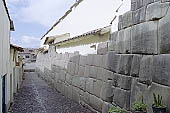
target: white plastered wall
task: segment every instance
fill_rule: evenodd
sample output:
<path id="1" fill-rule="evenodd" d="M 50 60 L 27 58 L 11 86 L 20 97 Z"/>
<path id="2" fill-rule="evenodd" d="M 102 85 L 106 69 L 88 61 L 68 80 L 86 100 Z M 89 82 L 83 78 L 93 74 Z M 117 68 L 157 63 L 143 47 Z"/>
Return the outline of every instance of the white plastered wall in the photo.
<path id="1" fill-rule="evenodd" d="M 9 79 L 10 75 L 10 21 L 8 17 L 7 13 L 2 0 L 0 0 L 0 78 L 1 76 L 0 83 L 0 104 L 1 106 L 2 104 L 2 98 L 1 100 L 2 96 L 2 75 L 3 77 L 6 73 L 6 104 L 10 103 L 9 102 L 10 96 L 10 77 Z M 0 106 L 0 112 L 2 111 L 2 107 Z"/>
<path id="2" fill-rule="evenodd" d="M 66 33 L 70 33 L 70 36 L 73 37 L 92 30 L 104 27 L 110 25 L 110 23 L 116 15 L 118 16 L 130 10 L 131 4 L 131 0 L 124 0 L 122 5 L 118 13 L 115 12 L 122 3 L 122 0 L 83 0 L 85 1 L 81 2 L 79 6 L 75 8 L 74 9 L 65 19 L 56 26 L 43 38 L 41 42 L 41 45 L 42 47 L 45 40 L 45 37 L 63 34 Z M 118 22 L 118 18 L 113 22 L 112 27 L 112 31 L 116 31 L 117 30 Z"/>

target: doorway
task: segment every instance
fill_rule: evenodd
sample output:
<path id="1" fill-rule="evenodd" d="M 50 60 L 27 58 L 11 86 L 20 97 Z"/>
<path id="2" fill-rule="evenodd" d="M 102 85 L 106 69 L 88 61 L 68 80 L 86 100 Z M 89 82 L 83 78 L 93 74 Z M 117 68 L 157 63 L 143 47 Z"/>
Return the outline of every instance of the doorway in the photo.
<path id="1" fill-rule="evenodd" d="M 5 106 L 6 107 L 5 103 L 6 97 L 6 92 L 5 94 L 6 90 L 6 84 L 5 86 L 6 82 L 6 76 L 5 74 L 2 78 L 2 113 L 3 113 L 7 112 L 4 110 L 6 110 Z"/>

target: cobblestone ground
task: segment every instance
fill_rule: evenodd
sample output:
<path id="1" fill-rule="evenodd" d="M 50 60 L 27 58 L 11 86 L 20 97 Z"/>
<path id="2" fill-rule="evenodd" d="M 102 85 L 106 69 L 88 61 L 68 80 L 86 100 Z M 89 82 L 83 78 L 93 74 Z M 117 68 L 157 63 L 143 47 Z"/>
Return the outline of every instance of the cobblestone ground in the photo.
<path id="1" fill-rule="evenodd" d="M 92 113 L 91 111 L 83 107 L 77 103 L 76 103 L 71 100 L 66 98 L 54 89 L 39 78 L 38 77 L 36 73 L 32 72 L 33 73 L 25 73 L 25 79 L 21 88 L 18 92 L 14 100 L 14 104 L 11 107 L 8 113 Z"/>

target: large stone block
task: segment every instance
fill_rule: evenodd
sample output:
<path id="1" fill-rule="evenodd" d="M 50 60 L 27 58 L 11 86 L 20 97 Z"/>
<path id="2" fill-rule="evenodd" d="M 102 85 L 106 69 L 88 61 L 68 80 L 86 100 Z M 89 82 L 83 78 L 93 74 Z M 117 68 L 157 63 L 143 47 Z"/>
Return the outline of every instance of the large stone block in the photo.
<path id="1" fill-rule="evenodd" d="M 60 70 L 59 77 L 60 75 L 60 80 L 64 82 L 66 79 L 66 71 L 64 70 Z"/>
<path id="2" fill-rule="evenodd" d="M 80 77 L 78 76 L 73 76 L 72 83 L 72 85 L 76 87 L 80 87 Z"/>
<path id="3" fill-rule="evenodd" d="M 113 89 L 114 90 L 112 86 L 113 86 L 113 81 L 111 80 L 106 81 L 108 82 L 103 82 L 103 83 L 100 94 L 100 98 L 105 101 L 108 102 L 112 102 L 113 93 Z"/>
<path id="4" fill-rule="evenodd" d="M 114 76 L 113 82 L 113 86 L 121 88 L 125 90 L 130 90 L 131 89 L 132 77 L 119 74 L 115 73 Z"/>
<path id="5" fill-rule="evenodd" d="M 87 89 L 86 88 L 86 84 L 87 78 L 81 77 L 80 78 L 80 83 L 79 88 L 83 90 Z"/>
<path id="6" fill-rule="evenodd" d="M 93 64 L 95 66 L 102 67 L 103 63 L 103 55 L 94 55 Z"/>
<path id="7" fill-rule="evenodd" d="M 155 82 L 163 85 L 170 86 L 170 55 L 168 54 L 166 55 L 162 55 L 154 56 L 153 59 L 154 57 L 153 62 L 153 69 L 152 78 L 153 82 Z"/>
<path id="8" fill-rule="evenodd" d="M 119 16 L 118 25 L 118 30 L 122 30 L 123 28 L 123 16 L 121 15 Z"/>
<path id="9" fill-rule="evenodd" d="M 72 83 L 73 76 L 67 73 L 66 76 L 66 82 L 71 85 Z"/>
<path id="10" fill-rule="evenodd" d="M 140 67 L 139 78 L 140 82 L 144 83 L 148 85 L 150 85 L 152 81 L 152 75 L 153 61 L 153 56 L 151 55 L 147 56 L 143 56 L 143 57 L 141 61 Z"/>
<path id="11" fill-rule="evenodd" d="M 118 40 L 118 31 L 114 31 L 116 32 L 111 33 L 110 37 L 110 41 L 114 43 L 115 45 L 116 43 L 117 38 Z"/>
<path id="12" fill-rule="evenodd" d="M 121 55 L 121 57 L 119 67 L 119 73 L 122 74 L 126 75 L 130 75 L 131 66 L 133 57 L 133 55 L 129 55 L 123 54 L 125 55 Z"/>
<path id="13" fill-rule="evenodd" d="M 93 64 L 94 54 L 88 54 L 87 59 L 87 64 L 91 66 Z"/>
<path id="14" fill-rule="evenodd" d="M 87 56 L 82 56 L 81 54 L 80 58 L 79 65 L 84 66 L 87 64 Z"/>
<path id="15" fill-rule="evenodd" d="M 159 38 L 160 42 L 159 40 L 160 52 L 161 54 L 165 54 L 170 53 L 170 18 L 169 20 L 170 16 L 170 9 L 168 9 L 167 14 L 166 16 L 159 21 L 159 36 L 160 40 Z"/>
<path id="16" fill-rule="evenodd" d="M 75 102 L 79 103 L 80 99 L 80 97 L 79 93 L 80 89 L 76 87 L 73 86 L 72 91 L 72 98 Z"/>
<path id="17" fill-rule="evenodd" d="M 94 91 L 95 97 L 96 95 L 99 99 L 100 98 L 101 86 L 102 88 L 103 82 L 99 80 L 95 80 L 94 83 Z"/>
<path id="18" fill-rule="evenodd" d="M 169 9 L 170 4 L 168 3 L 161 3 L 161 0 L 160 2 L 156 2 L 148 5 L 146 12 L 146 20 L 148 21 L 153 20 L 157 20 L 163 17 L 167 14 L 167 10 Z"/>
<path id="19" fill-rule="evenodd" d="M 119 88 L 115 88 L 114 92 L 113 101 L 113 102 L 122 108 L 125 108 L 126 110 L 130 110 L 130 91 L 127 91 Z"/>
<path id="20" fill-rule="evenodd" d="M 134 55 L 133 58 L 132 62 L 130 75 L 134 77 L 138 77 L 139 75 L 140 64 L 142 57 L 142 55 Z"/>
<path id="21" fill-rule="evenodd" d="M 76 64 L 75 63 L 71 63 L 70 72 L 71 75 L 75 75 Z"/>
<path id="22" fill-rule="evenodd" d="M 152 22 L 147 22 L 137 25 L 133 26 L 132 29 L 132 36 L 131 49 L 132 53 L 149 54 L 157 54 L 158 52 L 158 44 L 157 46 L 158 40 L 158 28 L 157 30 L 158 26 L 158 22 L 156 21 L 150 21 Z"/>
<path id="23" fill-rule="evenodd" d="M 96 79 L 97 77 L 97 67 L 93 66 L 91 66 L 89 72 L 89 77 L 94 78 Z"/>
<path id="24" fill-rule="evenodd" d="M 78 75 L 82 77 L 84 76 L 85 71 L 85 67 L 80 65 L 79 68 Z"/>
<path id="25" fill-rule="evenodd" d="M 91 66 L 86 65 L 85 68 L 84 77 L 88 78 L 89 76 L 89 74 Z"/>
<path id="26" fill-rule="evenodd" d="M 131 0 L 131 10 L 134 11 L 140 8 L 148 5 L 149 4 L 154 2 L 156 0 Z"/>
<path id="27" fill-rule="evenodd" d="M 108 113 L 108 112 L 110 108 L 110 107 L 114 106 L 112 104 L 105 102 L 104 101 L 102 108 L 102 113 Z"/>
<path id="28" fill-rule="evenodd" d="M 131 27 L 124 29 L 118 32 L 118 39 L 116 41 L 116 52 L 119 53 L 130 53 L 131 49 L 130 51 L 131 39 Z"/>
<path id="29" fill-rule="evenodd" d="M 96 110 L 100 112 L 102 111 L 102 109 L 103 101 L 99 98 L 93 95 L 90 95 L 90 105 Z"/>
<path id="30" fill-rule="evenodd" d="M 88 78 L 86 82 L 86 91 L 89 93 L 94 94 L 94 89 L 93 91 L 94 87 L 94 79 L 90 78 Z"/>
<path id="31" fill-rule="evenodd" d="M 105 55 L 103 57 L 103 66 L 102 67 L 106 69 L 111 70 L 111 68 L 113 65 L 113 58 L 116 53 L 114 51 L 110 51 Z"/>
<path id="32" fill-rule="evenodd" d="M 133 12 L 129 11 L 124 14 L 123 15 L 123 28 L 125 28 L 129 27 L 133 24 L 132 17 L 132 13 Z"/>
<path id="33" fill-rule="evenodd" d="M 80 56 L 81 55 L 76 55 L 74 56 L 73 56 L 71 61 L 76 64 L 79 64 Z"/>
<path id="34" fill-rule="evenodd" d="M 56 72 L 59 73 L 60 69 L 59 67 L 55 65 L 51 65 L 51 69 L 54 74 Z"/>
<path id="35" fill-rule="evenodd" d="M 107 53 L 108 49 L 108 42 L 105 42 L 98 44 L 97 50 L 97 54 L 102 55 Z"/>
<path id="36" fill-rule="evenodd" d="M 105 82 L 109 80 L 113 80 L 113 72 L 105 69 L 103 68 L 98 67 L 97 72 L 97 79 L 102 81 L 106 81 Z"/>
<path id="37" fill-rule="evenodd" d="M 145 6 L 132 12 L 133 25 L 134 25 L 145 22 L 146 16 L 146 7 Z"/>
<path id="38" fill-rule="evenodd" d="M 149 103 L 147 102 L 151 100 L 149 94 L 149 87 L 146 85 L 145 84 L 139 83 L 137 79 L 133 79 L 131 90 L 131 98 L 129 99 L 131 99 L 130 103 L 131 107 L 131 109 L 133 105 L 137 102 L 141 101 L 143 95 L 144 102 L 145 104 Z M 152 112 L 147 112 L 150 113 Z"/>
<path id="39" fill-rule="evenodd" d="M 119 64 L 120 64 L 121 55 L 118 54 L 113 54 L 113 56 L 112 59 L 109 58 L 108 61 L 111 61 L 108 63 L 108 66 L 111 71 L 113 71 L 113 72 L 118 72 L 119 69 Z M 109 57 L 110 57 L 110 56 Z"/>
<path id="40" fill-rule="evenodd" d="M 153 83 L 149 89 L 149 94 L 148 99 L 149 97 L 148 101 L 150 102 L 147 102 L 147 103 L 149 107 L 147 108 L 150 108 L 148 111 L 149 112 L 153 111 L 151 110 L 151 106 L 152 106 L 154 100 L 153 99 L 153 93 L 158 94 L 162 96 L 162 101 L 164 106 L 165 105 L 167 108 L 167 113 L 170 113 L 170 100 L 169 102 L 170 94 L 170 87 L 164 86 L 159 84 Z"/>

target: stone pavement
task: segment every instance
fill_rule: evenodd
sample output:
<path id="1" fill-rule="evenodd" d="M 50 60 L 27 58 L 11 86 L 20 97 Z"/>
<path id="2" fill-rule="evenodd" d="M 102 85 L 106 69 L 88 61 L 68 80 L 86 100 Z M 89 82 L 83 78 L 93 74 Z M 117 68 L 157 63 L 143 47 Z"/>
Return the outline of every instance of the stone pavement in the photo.
<path id="1" fill-rule="evenodd" d="M 47 84 L 37 76 L 37 74 L 33 72 L 28 72 L 30 73 L 25 73 L 25 79 L 23 82 L 23 84 L 19 90 L 14 100 L 14 104 L 11 107 L 8 113 L 92 113 L 91 111 L 83 107 L 77 103 L 73 102 L 72 100 L 68 99 L 58 92 L 53 88 Z"/>

